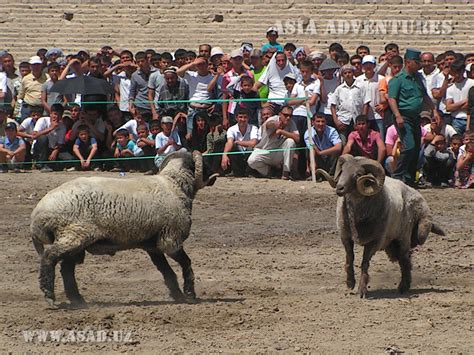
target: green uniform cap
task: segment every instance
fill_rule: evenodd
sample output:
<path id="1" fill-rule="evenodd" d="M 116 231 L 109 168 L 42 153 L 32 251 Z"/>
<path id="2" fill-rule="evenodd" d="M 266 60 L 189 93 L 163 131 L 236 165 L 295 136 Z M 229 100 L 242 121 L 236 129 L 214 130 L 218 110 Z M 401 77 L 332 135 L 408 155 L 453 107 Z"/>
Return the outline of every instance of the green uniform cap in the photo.
<path id="1" fill-rule="evenodd" d="M 421 51 L 412 48 L 408 48 L 406 51 L 405 55 L 405 59 L 412 60 L 420 61 L 420 59 Z"/>

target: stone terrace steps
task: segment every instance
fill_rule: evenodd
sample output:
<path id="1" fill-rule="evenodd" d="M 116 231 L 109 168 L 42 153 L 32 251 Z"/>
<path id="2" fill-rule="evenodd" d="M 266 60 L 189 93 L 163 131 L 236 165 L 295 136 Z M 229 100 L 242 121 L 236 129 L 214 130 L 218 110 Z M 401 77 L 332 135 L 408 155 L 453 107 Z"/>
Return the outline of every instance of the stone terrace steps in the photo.
<path id="1" fill-rule="evenodd" d="M 317 33 L 288 33 L 280 35 L 280 42 L 292 41 L 297 44 L 305 44 L 315 49 L 325 49 L 331 42 L 341 42 L 351 52 L 361 43 L 369 45 L 375 54 L 381 52 L 385 43 L 395 41 L 403 48 L 412 47 L 438 52 L 450 48 L 465 52 L 474 50 L 474 41 L 472 20 L 474 13 L 474 4 L 466 0 L 454 4 L 445 0 L 416 0 L 354 1 L 347 3 L 328 0 L 285 0 L 205 0 L 201 1 L 179 0 L 90 0 L 83 1 L 63 0 L 47 0 L 41 3 L 31 0 L 1 0 L 0 11 L 3 15 L 0 21 L 0 46 L 11 51 L 19 60 L 26 59 L 40 47 L 49 48 L 56 45 L 68 53 L 83 48 L 94 50 L 106 43 L 116 47 L 128 48 L 134 51 L 145 48 L 155 48 L 161 50 L 173 50 L 179 47 L 196 49 L 198 43 L 208 42 L 230 51 L 244 41 L 250 41 L 259 45 L 265 42 L 264 33 L 267 27 L 278 22 L 312 20 L 316 26 Z M 444 35 L 394 34 L 389 31 L 385 34 L 356 34 L 352 32 L 346 34 L 326 33 L 328 22 L 339 20 L 349 21 L 380 20 L 423 20 L 452 21 L 452 32 Z M 62 17 L 65 12 L 74 13 L 73 19 L 69 22 Z M 217 22 L 217 15 L 223 15 L 223 22 Z"/>

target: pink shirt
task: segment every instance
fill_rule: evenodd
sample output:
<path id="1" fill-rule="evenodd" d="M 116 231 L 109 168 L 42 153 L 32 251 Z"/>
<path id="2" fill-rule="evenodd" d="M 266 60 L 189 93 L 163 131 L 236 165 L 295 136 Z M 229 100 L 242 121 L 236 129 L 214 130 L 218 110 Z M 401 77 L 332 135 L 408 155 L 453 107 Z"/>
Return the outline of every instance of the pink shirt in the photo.
<path id="1" fill-rule="evenodd" d="M 348 141 L 354 140 L 366 157 L 371 158 L 373 154 L 374 147 L 377 146 L 377 142 L 383 143 L 380 133 L 371 129 L 370 128 L 367 140 L 363 142 L 358 132 L 356 131 L 351 132 L 348 137 Z"/>
<path id="2" fill-rule="evenodd" d="M 398 134 L 396 129 L 394 125 L 391 125 L 387 130 L 386 134 L 385 143 L 385 144 L 389 144 L 393 146 L 398 138 Z M 421 132 L 422 138 L 426 136 L 427 132 L 427 131 L 422 125 L 421 130 Z"/>

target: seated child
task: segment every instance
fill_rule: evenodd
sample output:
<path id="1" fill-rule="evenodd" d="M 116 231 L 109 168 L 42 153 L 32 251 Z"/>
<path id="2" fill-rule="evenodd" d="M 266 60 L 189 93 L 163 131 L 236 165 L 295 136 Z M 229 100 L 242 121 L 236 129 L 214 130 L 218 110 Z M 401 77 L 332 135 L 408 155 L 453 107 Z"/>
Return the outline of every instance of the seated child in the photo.
<path id="1" fill-rule="evenodd" d="M 78 135 L 73 146 L 73 153 L 76 158 L 80 160 L 80 163 L 79 170 L 87 170 L 91 169 L 91 161 L 95 156 L 98 150 L 96 138 L 90 136 L 88 127 L 86 125 L 82 125 L 78 127 Z"/>
<path id="2" fill-rule="evenodd" d="M 19 164 L 23 163 L 25 159 L 26 149 L 25 143 L 23 139 L 17 136 L 17 127 L 16 123 L 12 122 L 8 122 L 5 127 L 5 136 L 0 138 L 0 173 L 4 172 L 10 168 L 15 172 L 20 172 Z"/>
<path id="3" fill-rule="evenodd" d="M 146 124 L 142 124 L 137 127 L 138 138 L 136 142 L 137 148 L 135 155 L 139 156 L 150 157 L 155 157 L 155 141 L 153 135 L 149 133 L 148 128 Z M 146 175 L 151 175 L 155 173 L 155 168 L 154 164 L 153 159 L 147 159 L 145 158 L 138 161 L 139 170 L 142 172 L 146 172 Z"/>
<path id="4" fill-rule="evenodd" d="M 425 147 L 424 151 L 425 163 L 423 169 L 426 180 L 435 186 L 448 187 L 448 182 L 455 163 L 454 157 L 448 150 L 446 141 L 444 135 L 436 135 L 430 143 Z"/>
<path id="5" fill-rule="evenodd" d="M 166 156 L 171 153 L 182 149 L 181 141 L 176 129 L 173 129 L 173 118 L 169 116 L 163 116 L 161 122 L 162 132 L 156 135 L 155 142 L 156 155 L 154 160 L 155 164 L 158 169 Z"/>
<path id="6" fill-rule="evenodd" d="M 469 188 L 474 186 L 474 141 L 468 141 L 464 147 L 464 152 L 460 151 L 460 155 L 458 156 L 458 160 L 456 165 L 455 180 L 455 187 L 463 189 Z"/>
<path id="7" fill-rule="evenodd" d="M 136 152 L 137 147 L 135 142 L 130 139 L 129 132 L 127 129 L 120 129 L 115 133 L 116 139 L 116 145 L 114 155 L 115 158 L 127 158 L 134 157 Z M 122 162 L 118 162 L 118 166 L 112 169 L 111 171 L 127 171 L 134 172 L 135 170 L 136 162 L 128 159 Z"/>
<path id="8" fill-rule="evenodd" d="M 215 114 L 210 117 L 209 124 L 209 132 L 206 137 L 207 149 L 205 153 L 213 154 L 214 153 L 223 153 L 225 144 L 227 141 L 227 133 L 222 124 L 222 116 Z M 221 166 L 222 155 L 209 155 L 204 157 L 204 164 L 209 168 L 212 173 L 223 173 Z"/>

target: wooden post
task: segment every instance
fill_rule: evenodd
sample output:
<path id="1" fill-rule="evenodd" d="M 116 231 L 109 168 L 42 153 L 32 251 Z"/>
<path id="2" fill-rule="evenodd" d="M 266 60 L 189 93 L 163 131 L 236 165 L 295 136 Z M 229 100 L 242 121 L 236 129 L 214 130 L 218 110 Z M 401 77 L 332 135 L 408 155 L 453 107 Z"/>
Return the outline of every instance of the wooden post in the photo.
<path id="1" fill-rule="evenodd" d="M 306 103 L 307 119 L 307 129 L 310 146 L 309 154 L 310 160 L 310 166 L 311 172 L 312 182 L 316 182 L 316 175 L 315 156 L 313 147 L 314 143 L 312 135 L 312 130 L 311 121 L 312 117 L 309 102 L 308 93 L 306 92 L 305 94 L 306 98 L 305 105 Z M 299 138 L 304 140 L 304 136 Z"/>

